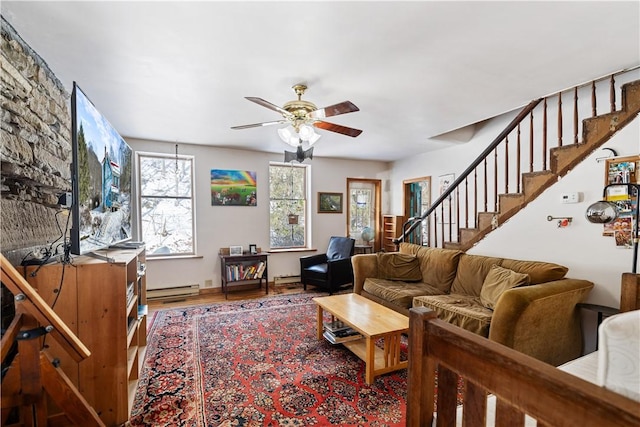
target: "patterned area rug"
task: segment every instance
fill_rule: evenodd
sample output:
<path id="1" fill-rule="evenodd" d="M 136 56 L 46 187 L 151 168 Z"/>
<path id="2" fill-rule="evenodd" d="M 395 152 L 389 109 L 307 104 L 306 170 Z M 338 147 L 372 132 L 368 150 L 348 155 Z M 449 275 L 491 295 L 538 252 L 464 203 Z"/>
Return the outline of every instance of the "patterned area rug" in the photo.
<path id="1" fill-rule="evenodd" d="M 303 293 L 252 300 L 158 311 L 150 328 L 146 357 L 142 371 L 130 421 L 131 426 L 380 426 L 404 426 L 406 407 L 406 370 L 377 377 L 373 385 L 364 383 L 364 363 L 341 345 L 334 346 L 316 337 L 316 307 L 311 298 L 327 294 Z M 406 353 L 406 340 L 402 349 Z"/>

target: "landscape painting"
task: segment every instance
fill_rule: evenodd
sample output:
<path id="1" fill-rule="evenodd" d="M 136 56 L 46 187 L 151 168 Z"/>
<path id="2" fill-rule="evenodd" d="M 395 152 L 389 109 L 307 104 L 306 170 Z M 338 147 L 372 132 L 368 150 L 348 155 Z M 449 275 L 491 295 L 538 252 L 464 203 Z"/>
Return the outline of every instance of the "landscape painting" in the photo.
<path id="1" fill-rule="evenodd" d="M 257 185 L 256 176 L 256 172 L 252 171 L 231 170 L 211 169 L 211 202 L 212 206 L 257 206 L 256 189 Z"/>

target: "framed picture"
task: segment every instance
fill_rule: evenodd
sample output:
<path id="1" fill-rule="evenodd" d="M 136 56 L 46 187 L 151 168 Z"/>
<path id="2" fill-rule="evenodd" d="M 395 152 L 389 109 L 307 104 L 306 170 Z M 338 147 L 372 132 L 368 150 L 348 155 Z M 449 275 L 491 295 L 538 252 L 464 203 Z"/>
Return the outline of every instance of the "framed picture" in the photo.
<path id="1" fill-rule="evenodd" d="M 336 193 L 318 192 L 318 213 L 343 213 L 343 193 Z"/>
<path id="2" fill-rule="evenodd" d="M 636 155 L 632 156 L 620 157 L 606 159 L 605 164 L 606 164 L 605 175 L 605 185 L 631 183 L 638 183 L 640 176 L 637 172 L 638 166 L 640 166 L 640 155 Z"/>
<path id="3" fill-rule="evenodd" d="M 257 206 L 256 192 L 257 186 L 256 172 L 250 171 L 211 169 L 210 183 L 211 201 L 211 206 Z"/>
<path id="4" fill-rule="evenodd" d="M 257 254 L 257 245 L 255 244 L 250 244 L 249 246 L 249 250 L 250 254 Z"/>
<path id="5" fill-rule="evenodd" d="M 229 249 L 229 254 L 232 255 L 243 255 L 243 247 L 241 246 L 230 246 Z"/>
<path id="6" fill-rule="evenodd" d="M 452 193 L 441 203 L 442 210 L 438 209 L 438 223 L 451 224 L 455 223 L 455 219 L 453 213 L 455 209 L 455 200 Z M 455 179 L 455 174 L 448 174 L 439 176 L 439 195 L 442 195 L 451 185 Z"/>

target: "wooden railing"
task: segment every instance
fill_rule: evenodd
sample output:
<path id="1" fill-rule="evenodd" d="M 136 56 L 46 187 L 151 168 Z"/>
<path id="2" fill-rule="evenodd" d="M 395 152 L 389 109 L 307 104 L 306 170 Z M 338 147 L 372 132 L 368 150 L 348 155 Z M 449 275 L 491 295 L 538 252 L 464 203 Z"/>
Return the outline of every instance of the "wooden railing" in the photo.
<path id="1" fill-rule="evenodd" d="M 429 247 L 444 247 L 445 242 L 460 243 L 460 229 L 477 228 L 481 212 L 499 212 L 500 194 L 519 194 L 523 192 L 523 176 L 548 171 L 550 162 L 550 148 L 581 144 L 582 120 L 606 113 L 598 110 L 598 101 L 608 97 L 608 112 L 617 112 L 621 107 L 621 97 L 617 96 L 623 84 L 638 79 L 639 65 L 584 84 L 531 101 L 433 203 L 420 217 L 411 218 L 404 226 L 402 235 L 395 239 L 396 244 L 403 241 L 423 223 L 428 223 L 430 232 Z M 571 99 L 570 114 L 566 114 L 566 99 Z"/>

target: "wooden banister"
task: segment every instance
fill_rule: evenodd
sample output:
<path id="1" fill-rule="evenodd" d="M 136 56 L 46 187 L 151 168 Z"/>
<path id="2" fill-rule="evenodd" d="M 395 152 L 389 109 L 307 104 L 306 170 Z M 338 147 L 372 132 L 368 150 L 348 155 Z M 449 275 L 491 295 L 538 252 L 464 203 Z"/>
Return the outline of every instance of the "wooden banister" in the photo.
<path id="1" fill-rule="evenodd" d="M 426 220 L 431 234 L 427 240 L 430 247 L 445 247 L 445 243 L 453 243 L 452 247 L 464 250 L 469 248 L 491 230 L 512 216 L 556 181 L 588 154 L 604 143 L 607 139 L 598 139 L 597 145 L 592 140 L 585 144 L 578 136 L 586 137 L 585 132 L 589 127 L 585 120 L 596 117 L 597 91 L 601 97 L 607 94 L 611 105 L 611 114 L 627 115 L 620 119 L 611 134 L 627 124 L 630 117 L 637 113 L 630 109 L 627 113 L 623 112 L 625 103 L 623 89 L 625 78 L 628 84 L 638 73 L 639 65 L 543 97 L 530 102 L 427 209 L 404 227 L 402 234 L 393 240 L 396 245 L 404 241 Z M 561 147 L 566 148 L 576 147 L 582 150 L 563 150 L 564 154 L 574 154 L 573 163 L 569 166 L 565 163 L 558 165 L 557 156 Z M 481 213 L 486 213 L 491 220 L 491 227 L 486 226 L 486 216 L 479 217 Z M 622 96 L 615 97 L 619 88 Z M 596 85 L 603 90 L 596 91 Z M 453 201 L 447 207 L 446 201 Z M 585 101 L 580 103 L 581 96 Z"/>
<path id="2" fill-rule="evenodd" d="M 1 345 L 2 362 L 8 362 L 9 356 L 14 356 L 8 365 L 7 372 L 2 381 L 1 413 L 0 424 L 5 425 L 9 418 L 12 408 L 19 408 L 21 426 L 74 425 L 84 427 L 104 427 L 104 423 L 66 375 L 48 356 L 41 347 L 40 335 L 49 334 L 78 362 L 88 358 L 91 354 L 87 348 L 8 261 L 4 256 L 0 254 L 1 282 L 13 293 L 16 315 L 2 338 Z M 47 401 L 47 395 L 65 413 L 50 416 Z M 13 349 L 17 342 L 17 355 Z"/>
<path id="3" fill-rule="evenodd" d="M 82 361 L 91 355 L 90 351 L 75 335 L 51 308 L 47 304 L 42 298 L 8 261 L 1 253 L 0 256 L 0 262 L 2 277 L 2 282 L 14 295 L 16 303 L 16 310 L 22 313 L 27 313 L 34 317 L 40 324 L 52 327 L 48 332 L 77 362 Z M 5 351 L 3 346 L 2 355 Z"/>

